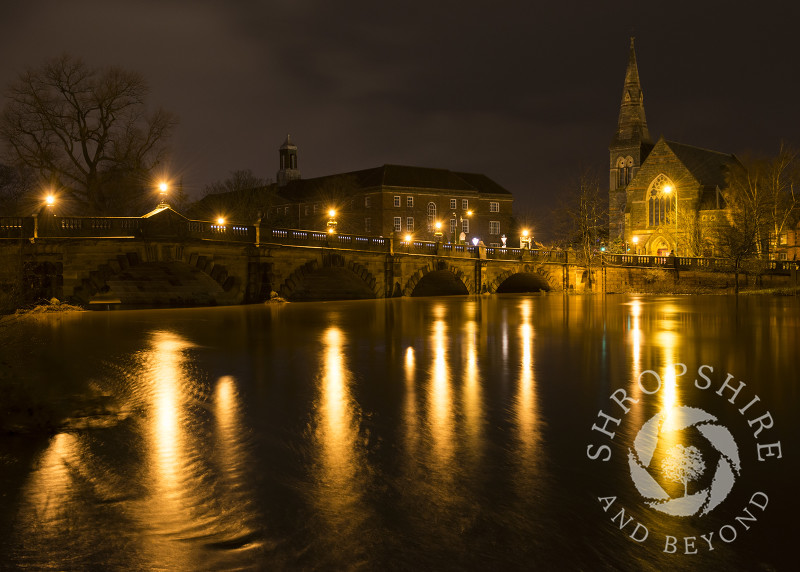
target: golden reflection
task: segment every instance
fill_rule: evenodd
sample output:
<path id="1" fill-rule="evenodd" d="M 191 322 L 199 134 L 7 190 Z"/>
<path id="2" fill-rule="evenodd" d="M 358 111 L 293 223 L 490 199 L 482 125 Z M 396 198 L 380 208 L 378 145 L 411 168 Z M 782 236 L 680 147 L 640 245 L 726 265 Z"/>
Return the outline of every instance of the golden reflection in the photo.
<path id="1" fill-rule="evenodd" d="M 405 412 L 406 436 L 407 446 L 410 454 L 415 455 L 417 449 L 419 430 L 417 407 L 416 386 L 416 377 L 415 373 L 416 369 L 414 348 L 410 345 L 406 350 L 404 363 L 405 369 Z"/>
<path id="2" fill-rule="evenodd" d="M 463 339 L 465 346 L 464 383 L 463 401 L 464 407 L 465 432 L 469 443 L 468 450 L 472 456 L 478 457 L 480 453 L 480 444 L 482 425 L 482 395 L 479 377 L 477 354 L 477 345 L 478 329 L 476 321 L 467 321 L 464 327 Z"/>
<path id="3" fill-rule="evenodd" d="M 520 370 L 519 387 L 516 402 L 516 413 L 520 445 L 520 457 L 524 466 L 531 466 L 536 464 L 538 455 L 538 417 L 536 407 L 536 394 L 533 357 L 534 329 L 531 322 L 532 306 L 532 300 L 524 300 L 520 306 L 521 323 L 518 330 L 520 346 Z"/>
<path id="4" fill-rule="evenodd" d="M 41 456 L 38 465 L 26 487 L 26 500 L 30 514 L 38 526 L 44 528 L 57 527 L 67 511 L 76 486 L 74 475 L 81 473 L 81 449 L 77 435 L 66 433 L 59 433 L 52 438 L 47 448 Z M 59 531 L 54 528 L 48 532 L 55 534 Z M 46 529 L 39 532 L 47 533 Z"/>
<path id="5" fill-rule="evenodd" d="M 319 469 L 313 493 L 319 516 L 327 527 L 338 531 L 342 537 L 356 536 L 370 513 L 362 498 L 366 488 L 362 476 L 368 472 L 364 441 L 359 436 L 359 411 L 350 393 L 351 374 L 345 364 L 345 339 L 341 330 L 333 326 L 326 329 L 322 336 L 323 359 L 319 382 L 320 397 L 318 402 L 315 422 L 319 456 Z"/>
<path id="6" fill-rule="evenodd" d="M 448 330 L 443 320 L 439 319 L 432 324 L 432 344 L 434 351 L 434 358 L 429 393 L 429 400 L 430 418 L 429 423 L 434 451 L 435 460 L 442 470 L 448 468 L 454 451 L 453 436 L 451 383 L 447 355 Z"/>
<path id="7" fill-rule="evenodd" d="M 187 448 L 185 428 L 182 423 L 183 419 L 185 363 L 184 350 L 189 348 L 190 344 L 176 335 L 169 332 L 162 331 L 154 333 L 152 347 L 146 359 L 150 389 L 150 408 L 152 420 L 150 434 L 153 447 L 153 466 L 155 470 L 153 475 L 160 500 L 173 504 L 170 511 L 177 515 L 181 513 L 184 507 L 179 501 L 184 491 L 181 481 L 187 464 L 186 453 Z M 166 506 L 162 506 L 162 511 L 169 510 Z"/>
<path id="8" fill-rule="evenodd" d="M 642 305 L 640 300 L 636 299 L 630 303 L 631 310 L 630 317 L 630 334 L 632 343 L 633 363 L 633 375 L 636 380 L 642 371 L 641 364 L 641 350 L 642 334 L 641 325 Z"/>

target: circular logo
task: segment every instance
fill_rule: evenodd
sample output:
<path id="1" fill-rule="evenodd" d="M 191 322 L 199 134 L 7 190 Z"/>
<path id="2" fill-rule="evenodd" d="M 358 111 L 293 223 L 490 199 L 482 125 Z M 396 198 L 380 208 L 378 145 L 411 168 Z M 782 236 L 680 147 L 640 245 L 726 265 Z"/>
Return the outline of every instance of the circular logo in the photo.
<path id="1" fill-rule="evenodd" d="M 647 421 L 638 432 L 628 456 L 631 477 L 639 493 L 651 502 L 646 503 L 652 508 L 673 516 L 705 515 L 722 502 L 730 492 L 741 469 L 737 445 L 730 431 L 725 427 L 716 423 L 717 419 L 702 409 L 685 406 L 677 406 L 660 412 Z M 651 467 L 659 439 L 694 426 L 720 455 L 710 486 L 688 495 L 689 484 L 704 474 L 706 465 L 701 452 L 694 446 L 685 447 L 681 444 L 676 444 L 666 450 L 660 466 Z M 684 484 L 684 496 L 671 497 L 651 475 L 650 470 L 659 471 L 666 479 Z M 670 435 L 669 443 L 675 443 L 675 437 Z"/>

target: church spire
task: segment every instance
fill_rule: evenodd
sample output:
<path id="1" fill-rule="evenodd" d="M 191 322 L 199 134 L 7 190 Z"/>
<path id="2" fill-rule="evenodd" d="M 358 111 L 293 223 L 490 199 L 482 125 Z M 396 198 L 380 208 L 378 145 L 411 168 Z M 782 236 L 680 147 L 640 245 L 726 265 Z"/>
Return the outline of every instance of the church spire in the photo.
<path id="1" fill-rule="evenodd" d="M 639 76 L 633 36 L 630 41 L 629 59 L 626 72 L 617 130 L 612 145 L 636 143 L 652 143 L 646 121 L 643 100 L 643 96 Z"/>

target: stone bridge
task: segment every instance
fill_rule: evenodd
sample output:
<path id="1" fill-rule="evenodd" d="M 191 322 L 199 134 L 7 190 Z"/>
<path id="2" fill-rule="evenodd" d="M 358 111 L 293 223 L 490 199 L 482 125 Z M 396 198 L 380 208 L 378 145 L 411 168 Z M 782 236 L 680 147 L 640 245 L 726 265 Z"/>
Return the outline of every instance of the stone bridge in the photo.
<path id="1" fill-rule="evenodd" d="M 588 273 L 571 252 L 502 248 L 419 241 L 402 242 L 391 238 L 360 236 L 189 220 L 164 204 L 144 217 L 59 217 L 45 211 L 34 217 L 0 217 L 0 294 L 13 294 L 24 303 L 53 297 L 91 305 L 221 305 L 257 302 L 268 299 L 273 291 L 290 300 L 360 299 L 405 296 L 582 290 L 588 285 Z M 672 273 L 719 271 L 723 261 L 708 259 L 608 255 L 592 267 L 594 287 L 612 293 L 648 285 L 648 281 L 660 280 Z M 768 274 L 790 274 L 779 262 L 772 262 Z"/>
<path id="2" fill-rule="evenodd" d="M 44 211 L 35 217 L 0 218 L 0 288 L 21 291 L 26 299 L 56 298 L 88 304 L 121 305 L 192 305 L 231 304 L 264 301 L 273 290 L 289 300 L 351 299 L 411 296 L 560 290 L 583 287 L 583 270 L 571 262 L 566 252 L 492 248 L 436 242 L 398 242 L 390 238 L 360 236 L 189 220 L 167 206 L 142 217 L 58 217 Z"/>

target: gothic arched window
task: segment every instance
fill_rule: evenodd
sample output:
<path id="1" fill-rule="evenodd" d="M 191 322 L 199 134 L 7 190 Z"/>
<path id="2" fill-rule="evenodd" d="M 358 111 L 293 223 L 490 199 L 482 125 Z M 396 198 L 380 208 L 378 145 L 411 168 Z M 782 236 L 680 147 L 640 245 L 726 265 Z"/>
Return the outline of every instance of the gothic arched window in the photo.
<path id="1" fill-rule="evenodd" d="M 674 210 L 674 203 L 675 187 L 669 178 L 660 173 L 652 182 L 649 187 L 647 193 L 648 215 L 648 226 L 653 227 L 667 222 L 669 216 Z"/>
<path id="2" fill-rule="evenodd" d="M 435 202 L 429 202 L 427 206 L 427 222 L 428 232 L 433 232 L 436 219 L 437 210 Z"/>

